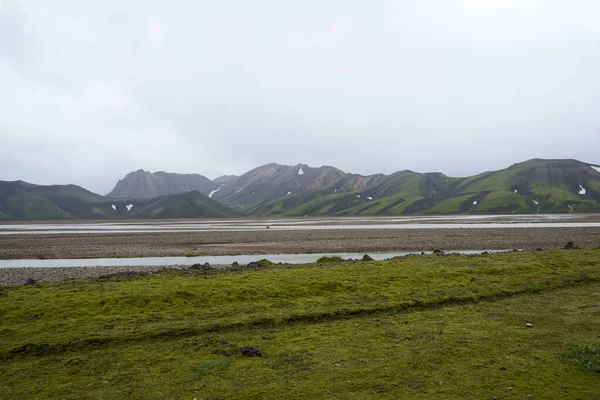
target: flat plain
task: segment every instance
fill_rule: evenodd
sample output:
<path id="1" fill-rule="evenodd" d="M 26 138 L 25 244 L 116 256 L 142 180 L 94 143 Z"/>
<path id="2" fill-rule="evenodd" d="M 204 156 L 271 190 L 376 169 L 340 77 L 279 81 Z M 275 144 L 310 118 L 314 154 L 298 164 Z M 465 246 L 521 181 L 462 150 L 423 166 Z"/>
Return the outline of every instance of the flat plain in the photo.
<path id="1" fill-rule="evenodd" d="M 600 391 L 600 231 L 596 227 L 546 228 L 426 229 L 383 229 L 226 232 L 0 235 L 1 258 L 48 258 L 313 252 L 476 249 L 524 249 L 502 253 L 469 255 L 413 255 L 385 261 L 337 261 L 333 259 L 305 265 L 270 265 L 267 261 L 257 268 L 189 269 L 131 268 L 97 270 L 94 277 L 81 278 L 75 268 L 47 269 L 58 281 L 0 286 L 0 399 L 244 399 L 249 398 L 372 399 L 595 399 Z M 257 346 L 263 357 L 247 358 L 240 351 L 241 346 Z M 16 274 L 26 269 L 4 268 L 1 273 Z M 575 249 L 562 249 L 567 241 L 575 241 Z"/>
<path id="2" fill-rule="evenodd" d="M 292 266 L 267 265 L 255 269 L 162 271 L 151 275 L 127 274 L 90 279 L 5 287 L 1 292 L 0 399 L 58 398 L 71 399 L 182 399 L 313 398 L 353 399 L 376 398 L 403 399 L 453 398 L 502 399 L 594 399 L 600 391 L 600 338 L 600 249 L 561 250 L 508 252 L 486 255 L 410 256 L 394 260 L 371 262 L 339 262 Z M 246 358 L 240 352 L 240 346 L 256 346 L 263 352 L 260 358 Z"/>

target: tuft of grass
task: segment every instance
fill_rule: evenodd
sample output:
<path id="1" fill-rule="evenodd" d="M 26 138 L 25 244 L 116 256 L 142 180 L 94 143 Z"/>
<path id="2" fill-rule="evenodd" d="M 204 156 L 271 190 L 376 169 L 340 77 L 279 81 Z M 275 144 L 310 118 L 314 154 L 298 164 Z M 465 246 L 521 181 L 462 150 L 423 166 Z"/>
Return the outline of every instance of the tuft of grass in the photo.
<path id="1" fill-rule="evenodd" d="M 600 342 L 595 344 L 587 345 L 573 346 L 560 355 L 561 360 L 575 365 L 579 370 L 600 373 Z"/>
<path id="2" fill-rule="evenodd" d="M 202 361 L 199 365 L 191 367 L 192 371 L 196 376 L 197 378 L 201 378 L 207 375 L 213 374 L 217 374 L 228 369 L 230 365 L 230 361 L 227 359 L 222 359 L 220 360 Z"/>
<path id="3" fill-rule="evenodd" d="M 341 257 L 339 256 L 322 256 L 315 262 L 320 263 L 338 263 L 346 261 Z"/>

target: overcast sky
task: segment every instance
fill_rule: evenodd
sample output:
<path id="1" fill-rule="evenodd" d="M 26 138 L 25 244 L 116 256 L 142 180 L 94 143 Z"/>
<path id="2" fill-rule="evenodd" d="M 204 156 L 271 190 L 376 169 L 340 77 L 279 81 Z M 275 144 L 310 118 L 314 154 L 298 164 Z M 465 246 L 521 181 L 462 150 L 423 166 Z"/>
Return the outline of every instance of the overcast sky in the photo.
<path id="1" fill-rule="evenodd" d="M 134 169 L 202 174 L 212 178 L 224 174 L 240 174 L 265 163 L 331 165 L 346 171 L 365 174 L 410 169 L 420 172 L 439 171 L 457 177 L 500 168 L 531 158 L 572 158 L 598 164 L 600 159 L 600 0 L 479 0 L 291 1 L 15 0 L 0 0 L 0 180 L 24 180 L 38 184 L 74 183 L 103 194 L 111 190 L 117 180 Z"/>

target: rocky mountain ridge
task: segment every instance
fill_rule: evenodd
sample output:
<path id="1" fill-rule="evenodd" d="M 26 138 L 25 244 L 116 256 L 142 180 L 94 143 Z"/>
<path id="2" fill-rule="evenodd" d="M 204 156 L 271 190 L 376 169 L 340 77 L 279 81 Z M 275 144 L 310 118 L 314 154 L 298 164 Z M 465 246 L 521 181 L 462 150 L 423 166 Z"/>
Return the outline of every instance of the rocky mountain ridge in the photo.
<path id="1" fill-rule="evenodd" d="M 600 212 L 600 166 L 573 160 L 555 160 L 533 159 L 496 171 L 489 171 L 469 177 L 455 178 L 439 173 L 421 173 L 405 170 L 390 174 L 363 175 L 346 173 L 334 167 L 326 166 L 312 168 L 305 164 L 291 166 L 271 163 L 256 168 L 240 176 L 223 176 L 213 181 L 196 174 L 170 174 L 162 172 L 152 174 L 141 170 L 128 174 L 110 193 L 113 197 L 100 196 L 75 185 L 39 186 L 20 181 L 12 182 L 0 182 L 0 220 L 152 218 L 184 218 L 234 216 L 317 216 L 451 214 L 563 213 L 568 212 Z M 179 192 L 150 198 L 133 198 L 140 190 L 145 197 L 157 192 Z M 190 188 L 191 184 L 202 187 L 202 192 Z"/>

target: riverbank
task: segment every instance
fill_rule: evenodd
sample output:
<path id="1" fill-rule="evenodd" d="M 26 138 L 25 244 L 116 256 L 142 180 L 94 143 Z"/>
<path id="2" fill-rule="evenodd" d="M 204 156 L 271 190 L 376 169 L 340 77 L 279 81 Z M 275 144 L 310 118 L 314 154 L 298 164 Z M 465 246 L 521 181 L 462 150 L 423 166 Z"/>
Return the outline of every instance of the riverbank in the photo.
<path id="1" fill-rule="evenodd" d="M 561 248 L 570 240 L 582 248 L 592 248 L 600 246 L 600 227 L 548 227 L 544 228 L 483 228 L 421 229 L 380 229 L 330 230 L 289 230 L 281 231 L 265 229 L 258 231 L 232 232 L 189 232 L 74 234 L 0 235 L 0 259 L 76 258 L 153 257 L 255 254 L 280 254 L 361 252 L 428 251 L 435 249 L 467 249 L 472 250 Z"/>

